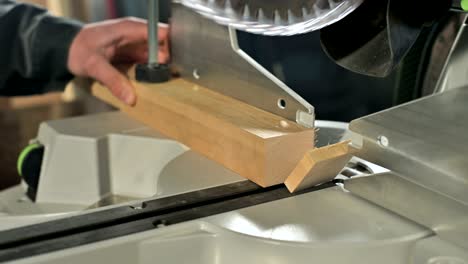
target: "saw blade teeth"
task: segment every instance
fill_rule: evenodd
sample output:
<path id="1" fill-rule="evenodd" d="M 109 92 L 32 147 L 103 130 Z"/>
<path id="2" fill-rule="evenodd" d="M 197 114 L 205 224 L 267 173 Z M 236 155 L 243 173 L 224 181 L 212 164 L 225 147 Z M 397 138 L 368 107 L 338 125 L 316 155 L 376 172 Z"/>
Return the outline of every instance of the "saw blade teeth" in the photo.
<path id="1" fill-rule="evenodd" d="M 258 10 L 257 19 L 258 21 L 264 23 L 262 22 L 266 22 L 266 18 L 264 12 L 262 8 L 259 8 Z"/>
<path id="2" fill-rule="evenodd" d="M 314 14 L 315 17 L 319 17 L 322 12 L 321 8 L 318 7 L 318 5 L 314 4 L 313 8 Z"/>
<path id="3" fill-rule="evenodd" d="M 274 13 L 274 18 L 273 20 L 275 25 L 281 25 L 282 23 L 281 15 L 280 14 L 278 10 L 275 10 Z"/>
<path id="4" fill-rule="evenodd" d="M 259 34 L 276 35 L 286 35 L 299 34 L 319 29 L 331 23 L 338 21 L 356 9 L 364 0 L 173 0 L 179 1 L 186 6 L 195 10 L 206 17 L 214 20 L 223 25 L 231 25 L 235 28 Z"/>
<path id="5" fill-rule="evenodd" d="M 309 15 L 309 13 L 306 7 L 303 7 L 302 10 L 302 16 L 305 21 L 308 17 Z"/>
<path id="6" fill-rule="evenodd" d="M 296 18 L 293 12 L 291 11 L 293 10 L 288 10 L 287 15 L 288 19 L 286 20 L 288 20 L 288 24 L 294 24 L 296 22 Z"/>
<path id="7" fill-rule="evenodd" d="M 249 5 L 244 5 L 243 12 L 242 16 L 244 20 L 248 21 L 252 20 L 251 17 Z"/>
<path id="8" fill-rule="evenodd" d="M 214 0 L 208 0 L 207 6 L 210 8 L 215 8 L 216 6 L 216 1 Z"/>
<path id="9" fill-rule="evenodd" d="M 230 0 L 226 0 L 225 3 L 224 8 L 224 12 L 230 17 L 235 17 L 236 15 L 235 11 L 233 10 L 232 5 Z"/>
<path id="10" fill-rule="evenodd" d="M 231 1 L 229 0 L 225 0 L 224 5 L 224 7 L 225 11 L 229 9 L 233 10 L 232 9 Z"/>

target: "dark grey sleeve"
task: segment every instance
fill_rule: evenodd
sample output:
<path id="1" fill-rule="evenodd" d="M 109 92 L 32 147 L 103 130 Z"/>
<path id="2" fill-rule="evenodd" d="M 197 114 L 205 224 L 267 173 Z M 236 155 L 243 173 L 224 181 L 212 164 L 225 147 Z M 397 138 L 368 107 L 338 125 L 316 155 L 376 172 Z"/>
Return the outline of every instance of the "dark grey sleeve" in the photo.
<path id="1" fill-rule="evenodd" d="M 0 0 L 0 95 L 5 96 L 38 94 L 53 91 L 62 90 L 73 77 L 67 68 L 68 50 L 74 38 L 81 28 L 81 24 L 77 22 L 52 16 L 45 10 L 35 6 L 17 3 L 10 0 Z"/>

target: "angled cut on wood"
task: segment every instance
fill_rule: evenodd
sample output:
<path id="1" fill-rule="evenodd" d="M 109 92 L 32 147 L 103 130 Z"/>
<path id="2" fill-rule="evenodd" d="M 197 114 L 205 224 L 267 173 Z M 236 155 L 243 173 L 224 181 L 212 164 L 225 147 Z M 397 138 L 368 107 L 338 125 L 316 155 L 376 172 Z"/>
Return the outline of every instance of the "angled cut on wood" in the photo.
<path id="1" fill-rule="evenodd" d="M 354 154 L 358 152 L 358 149 L 352 146 L 350 140 L 319 148 L 313 149 L 307 152 L 292 172 L 286 179 L 285 184 L 290 192 L 296 192 L 331 180 L 335 178 L 347 164 Z"/>
<path id="2" fill-rule="evenodd" d="M 92 88 L 93 94 L 97 97 L 165 135 L 186 145 L 195 151 L 221 164 L 242 176 L 264 187 L 281 184 L 296 166 L 306 152 L 314 147 L 315 130 L 311 128 L 305 128 L 295 123 L 232 98 L 223 95 L 181 79 L 176 79 L 163 84 L 145 84 L 132 81 L 138 97 L 135 107 L 130 107 L 125 105 L 118 100 L 102 85 L 95 83 Z"/>

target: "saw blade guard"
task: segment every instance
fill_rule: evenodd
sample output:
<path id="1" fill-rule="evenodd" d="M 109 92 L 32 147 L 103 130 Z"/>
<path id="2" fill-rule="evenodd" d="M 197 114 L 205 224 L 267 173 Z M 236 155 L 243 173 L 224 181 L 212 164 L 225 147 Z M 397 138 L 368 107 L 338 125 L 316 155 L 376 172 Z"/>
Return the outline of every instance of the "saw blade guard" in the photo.
<path id="1" fill-rule="evenodd" d="M 181 3 L 193 9 L 203 15 L 221 24 L 231 26 L 239 30 L 257 34 L 279 36 L 284 36 L 301 34 L 317 30 L 334 23 L 342 19 L 357 8 L 364 0 L 254 0 L 180 0 Z"/>

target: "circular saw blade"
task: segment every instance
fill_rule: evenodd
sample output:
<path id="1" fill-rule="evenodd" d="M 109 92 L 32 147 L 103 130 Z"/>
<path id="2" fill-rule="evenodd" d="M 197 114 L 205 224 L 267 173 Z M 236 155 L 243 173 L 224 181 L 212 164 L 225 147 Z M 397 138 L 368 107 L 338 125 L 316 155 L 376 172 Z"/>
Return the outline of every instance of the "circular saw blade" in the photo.
<path id="1" fill-rule="evenodd" d="M 203 15 L 221 24 L 232 26 L 237 29 L 257 34 L 272 35 L 292 35 L 306 33 L 311 31 L 318 30 L 342 19 L 359 6 L 363 0 L 180 0 L 183 4 L 193 9 Z"/>

